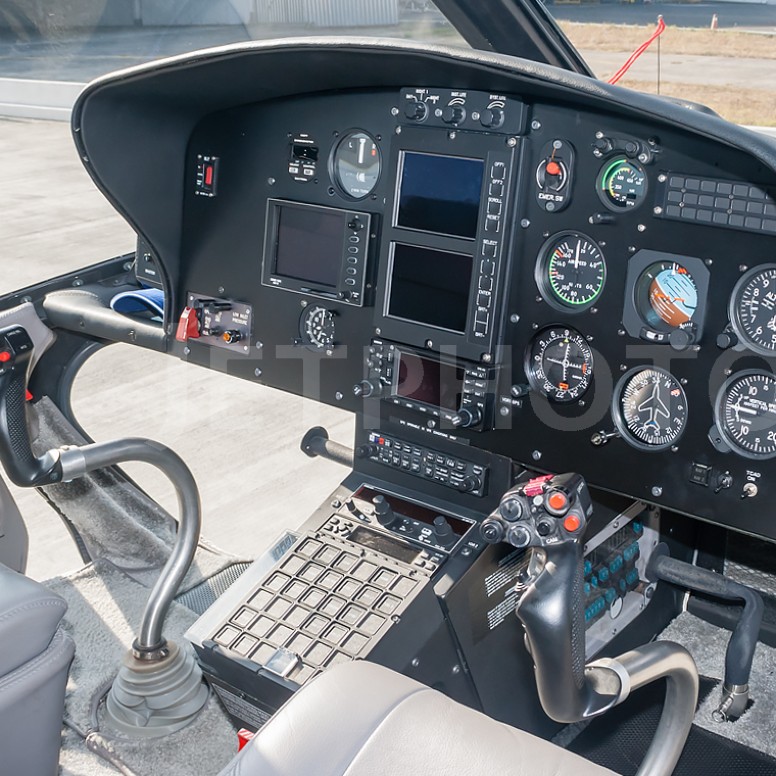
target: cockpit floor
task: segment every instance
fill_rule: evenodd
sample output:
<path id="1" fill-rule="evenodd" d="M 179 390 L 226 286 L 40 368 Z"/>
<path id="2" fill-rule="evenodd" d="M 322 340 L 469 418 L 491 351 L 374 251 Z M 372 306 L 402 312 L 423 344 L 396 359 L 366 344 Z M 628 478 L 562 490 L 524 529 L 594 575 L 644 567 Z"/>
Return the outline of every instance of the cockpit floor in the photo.
<path id="1" fill-rule="evenodd" d="M 65 716 L 67 726 L 80 733 L 82 739 L 74 739 L 68 731 L 63 739 L 62 763 L 64 772 L 77 776 L 88 776 L 102 772 L 90 768 L 80 772 L 75 769 L 88 762 L 91 750 L 116 763 L 133 776 L 211 776 L 220 772 L 236 752 L 236 739 L 233 727 L 213 696 L 195 721 L 183 730 L 163 738 L 132 742 L 100 728 L 99 702 L 116 673 L 122 658 L 132 641 L 148 596 L 148 589 L 105 561 L 99 561 L 69 576 L 50 580 L 47 586 L 65 598 L 69 607 L 63 626 L 76 642 L 76 651 L 68 682 Z M 184 642 L 183 635 L 196 618 L 196 613 L 174 602 L 166 620 L 165 637 L 180 644 Z"/>
<path id="2" fill-rule="evenodd" d="M 663 702 L 664 688 L 663 683 L 657 683 L 634 693 L 613 715 L 605 715 L 594 721 L 567 747 L 572 751 L 623 776 L 635 776 L 643 759 L 658 723 Z M 776 772 L 776 761 L 760 752 L 693 725 L 689 738 L 673 776 L 773 776 Z M 703 678 L 701 692 L 707 697 L 718 698 L 717 682 Z"/>

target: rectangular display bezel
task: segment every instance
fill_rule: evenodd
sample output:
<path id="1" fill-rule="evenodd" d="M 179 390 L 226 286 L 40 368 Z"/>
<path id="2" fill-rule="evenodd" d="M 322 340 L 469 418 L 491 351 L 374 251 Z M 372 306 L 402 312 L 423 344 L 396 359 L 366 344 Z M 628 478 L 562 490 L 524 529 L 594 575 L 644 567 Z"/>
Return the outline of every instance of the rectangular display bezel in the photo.
<path id="1" fill-rule="evenodd" d="M 394 372 L 391 388 L 391 397 L 406 402 L 410 402 L 415 405 L 424 406 L 447 414 L 455 413 L 461 408 L 464 391 L 465 367 L 453 360 L 440 357 L 435 354 L 422 354 L 406 348 L 397 348 L 395 357 Z M 417 388 L 413 393 L 402 393 L 400 384 L 402 360 L 416 359 L 420 361 L 439 365 L 439 379 L 437 387 L 440 401 L 436 403 L 427 401 L 417 398 L 419 392 Z M 454 394 L 458 396 L 458 400 L 454 406 L 443 406 L 441 400 L 443 392 L 442 373 L 443 368 L 451 370 L 461 370 L 460 381 L 456 377 L 456 386 L 452 389 Z"/>
<path id="2" fill-rule="evenodd" d="M 290 200 L 268 198 L 267 203 L 265 236 L 261 275 L 262 285 L 296 293 L 329 299 L 356 306 L 363 306 L 365 302 L 364 295 L 367 273 L 367 260 L 371 231 L 371 214 L 362 212 L 298 202 Z M 277 272 L 281 220 L 282 214 L 290 211 L 325 214 L 339 217 L 342 224 L 342 236 L 336 268 L 336 279 L 333 285 Z M 332 270 L 335 263 L 332 258 Z"/>

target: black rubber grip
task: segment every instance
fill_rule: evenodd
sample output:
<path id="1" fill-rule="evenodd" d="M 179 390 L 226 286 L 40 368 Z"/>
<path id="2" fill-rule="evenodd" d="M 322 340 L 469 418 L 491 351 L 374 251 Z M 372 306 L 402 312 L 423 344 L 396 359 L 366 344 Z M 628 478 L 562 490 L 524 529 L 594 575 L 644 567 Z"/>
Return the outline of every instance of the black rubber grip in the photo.
<path id="1" fill-rule="evenodd" d="M 25 329 L 15 326 L 0 330 L 0 357 L 5 360 L 0 361 L 0 461 L 12 482 L 21 487 L 33 487 L 61 480 L 61 468 L 48 457 L 36 458 L 32 449 L 26 415 L 26 400 L 27 372 L 33 352 L 33 344 Z"/>
<path id="2" fill-rule="evenodd" d="M 742 601 L 743 611 L 728 643 L 725 662 L 725 684 L 739 686 L 748 684 L 756 645 L 758 640 L 764 607 L 762 597 L 754 590 L 714 572 L 672 558 L 664 554 L 655 554 L 650 562 L 647 571 L 649 577 L 656 577 L 672 584 L 729 601 Z"/>

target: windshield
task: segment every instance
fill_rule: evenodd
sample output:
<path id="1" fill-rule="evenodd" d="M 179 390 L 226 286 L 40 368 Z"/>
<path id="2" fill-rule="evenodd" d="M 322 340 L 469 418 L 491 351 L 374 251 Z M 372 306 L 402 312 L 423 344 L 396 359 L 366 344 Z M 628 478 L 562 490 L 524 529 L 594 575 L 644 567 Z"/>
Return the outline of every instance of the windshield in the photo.
<path id="1" fill-rule="evenodd" d="M 344 35 L 391 37 L 459 45 L 467 45 L 431 0 L 331 0 L 312 2 L 300 0 L 192 0 L 177 2 L 86 0 L 70 3 L 11 0 L 0 4 L 0 77 L 85 82 L 109 72 L 161 58 L 209 47 L 254 40 L 293 36 Z"/>
<path id="2" fill-rule="evenodd" d="M 728 120 L 745 125 L 776 128 L 776 2 L 769 0 L 759 3 L 726 2 L 678 3 L 637 2 L 619 3 L 557 3 L 547 0 L 546 7 L 599 79 L 611 80 L 638 49 L 662 28 L 661 19 L 665 28 L 617 81 L 618 85 L 645 92 L 681 98 L 708 106 Z"/>

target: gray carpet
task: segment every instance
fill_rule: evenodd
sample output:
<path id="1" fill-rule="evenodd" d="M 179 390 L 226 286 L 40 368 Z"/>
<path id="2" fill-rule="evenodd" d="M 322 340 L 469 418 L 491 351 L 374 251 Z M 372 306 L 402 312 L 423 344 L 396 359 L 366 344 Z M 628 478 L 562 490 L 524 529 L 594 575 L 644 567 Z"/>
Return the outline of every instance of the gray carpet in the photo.
<path id="1" fill-rule="evenodd" d="M 103 469 L 71 482 L 47 486 L 41 489 L 57 512 L 73 525 L 80 535 L 91 557 L 107 560 L 146 586 L 152 586 L 169 554 L 177 528 L 176 521 L 153 500 L 115 469 Z M 38 430 L 34 446 L 37 453 L 68 444 L 81 444 L 85 441 L 47 396 L 34 404 L 35 424 Z M 203 540 L 200 545 L 192 567 L 179 591 L 190 589 L 238 560 L 249 560 L 230 556 Z"/>
<path id="2" fill-rule="evenodd" d="M 720 702 L 720 688 L 715 688 L 700 706 L 695 718 L 695 724 L 712 732 L 770 755 L 776 757 L 776 738 L 774 734 L 774 721 L 776 717 L 776 650 L 759 643 L 756 649 L 750 681 L 751 698 L 754 702 L 741 718 L 735 722 L 715 723 L 710 715 Z M 694 657 L 700 674 L 707 677 L 721 680 L 724 674 L 725 652 L 730 635 L 728 631 L 714 626 L 688 613 L 681 613 L 658 638 L 674 641 L 686 647 Z"/>
<path id="3" fill-rule="evenodd" d="M 68 683 L 65 713 L 66 724 L 85 737 L 89 749 L 99 751 L 122 764 L 128 774 L 138 776 L 215 776 L 236 752 L 236 737 L 231 724 L 212 696 L 203 713 L 187 728 L 166 738 L 135 743 L 97 729 L 96 705 L 104 690 L 111 682 L 125 653 L 132 641 L 147 599 L 147 589 L 110 564 L 100 561 L 72 575 L 47 581 L 47 586 L 64 597 L 69 606 L 63 626 L 75 640 L 76 652 Z M 196 618 L 195 614 L 179 604 L 173 604 L 166 619 L 165 634 L 168 639 L 184 644 L 183 634 Z M 77 766 L 88 753 L 81 742 L 73 743 L 67 735 L 64 742 L 63 763 L 73 776 L 87 776 L 92 770 L 78 771 Z"/>

